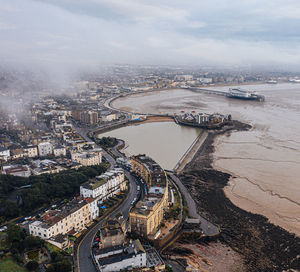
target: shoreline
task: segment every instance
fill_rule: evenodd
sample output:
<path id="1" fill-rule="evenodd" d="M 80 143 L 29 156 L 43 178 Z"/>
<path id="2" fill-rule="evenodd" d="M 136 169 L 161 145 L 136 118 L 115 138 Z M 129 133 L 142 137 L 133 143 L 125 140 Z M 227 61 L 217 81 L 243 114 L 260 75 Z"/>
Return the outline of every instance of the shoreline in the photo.
<path id="1" fill-rule="evenodd" d="M 107 106 L 113 110 L 121 111 L 129 113 L 134 113 L 133 111 L 124 109 L 120 109 L 116 107 L 113 106 L 113 104 L 116 100 L 124 98 L 131 96 L 142 94 L 154 93 L 157 92 L 166 91 L 170 91 L 180 89 L 191 91 L 193 91 L 192 90 L 180 88 L 181 87 L 170 87 L 168 88 L 160 88 L 147 90 L 124 94 L 123 96 L 119 95 L 113 98 L 108 102 Z M 233 82 L 231 83 L 227 83 L 198 86 L 197 88 L 203 89 L 204 88 L 225 87 L 240 86 L 254 86 L 262 84 L 272 85 L 264 81 L 261 81 L 257 82 L 249 82 L 237 83 Z M 290 82 L 277 82 L 279 83 L 273 85 L 289 84 L 294 84 Z"/>
<path id="2" fill-rule="evenodd" d="M 211 132 L 205 141 L 196 153 L 191 162 L 187 164 L 180 176 L 182 181 L 189 190 L 196 202 L 199 211 L 216 224 L 222 226 L 222 232 L 220 240 L 228 245 L 243 256 L 248 271 L 280 271 L 300 268 L 300 258 L 298 255 L 300 251 L 300 238 L 284 229 L 270 222 L 265 216 L 249 212 L 240 208 L 232 203 L 230 199 L 226 196 L 225 188 L 233 175 L 218 170 L 213 167 L 214 142 L 217 137 L 227 132 Z M 231 131 L 242 131 L 249 130 L 249 127 L 243 126 L 241 122 L 237 122 L 235 128 Z"/>
<path id="3" fill-rule="evenodd" d="M 245 263 L 247 267 L 246 271 L 287 271 L 290 269 L 300 269 L 300 238 L 294 234 L 270 222 L 267 217 L 244 210 L 233 204 L 233 203 L 226 194 L 225 189 L 233 175 L 216 169 L 213 165 L 214 141 L 216 137 L 223 134 L 216 132 L 210 134 L 199 149 L 190 163 L 185 167 L 183 172 L 180 177 L 196 202 L 199 211 L 213 222 L 223 227 L 220 240 L 242 255 Z M 255 84 L 244 84 L 249 85 L 263 84 L 263 81 Z M 243 131 L 246 128 L 239 128 L 235 130 Z M 162 89 L 158 91 L 173 90 L 171 89 Z M 217 87 L 216 85 L 209 87 Z"/>
<path id="4" fill-rule="evenodd" d="M 115 126 L 113 126 L 106 128 L 107 127 L 103 128 L 95 129 L 92 133 L 97 137 L 102 134 L 104 133 L 118 129 L 129 126 L 133 126 L 150 123 L 161 122 L 174 122 L 173 118 L 172 117 L 164 116 L 146 116 L 148 117 L 144 120 L 138 121 L 133 121 L 126 123 L 119 124 Z"/>

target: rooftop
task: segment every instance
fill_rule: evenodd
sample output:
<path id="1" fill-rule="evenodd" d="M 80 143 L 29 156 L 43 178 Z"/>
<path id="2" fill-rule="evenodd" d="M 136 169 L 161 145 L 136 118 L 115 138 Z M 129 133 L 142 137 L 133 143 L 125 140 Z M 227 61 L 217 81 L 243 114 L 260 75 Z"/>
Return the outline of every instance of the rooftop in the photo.
<path id="1" fill-rule="evenodd" d="M 97 255 L 108 254 L 109 256 L 103 258 L 99 258 L 98 261 L 100 265 L 101 266 L 102 266 L 123 261 L 123 260 L 132 258 L 132 257 L 138 255 L 136 254 L 141 254 L 146 252 L 139 240 L 136 240 L 132 242 L 132 243 L 125 246 L 118 246 L 100 250 L 96 253 Z M 112 251 L 116 251 L 119 253 L 115 254 L 109 254 L 109 252 L 114 252 Z M 105 252 L 102 251 L 106 250 L 105 251 Z"/>
<path id="2" fill-rule="evenodd" d="M 87 182 L 82 185 L 81 186 L 86 189 L 93 190 L 94 190 L 99 187 L 106 183 L 107 183 L 108 180 L 104 178 L 97 178 L 95 179 Z"/>
<path id="3" fill-rule="evenodd" d="M 142 200 L 138 201 L 136 205 L 131 211 L 131 213 L 134 213 L 146 216 L 152 211 L 156 204 L 160 202 L 161 198 L 162 197 L 153 197 L 147 196 Z"/>
<path id="4" fill-rule="evenodd" d="M 133 156 L 133 158 L 139 161 L 145 165 L 148 168 L 149 172 L 162 172 L 164 171 L 159 164 L 158 164 L 151 158 L 145 155 L 136 155 L 138 156 Z"/>
<path id="5" fill-rule="evenodd" d="M 69 215 L 80 209 L 88 203 L 87 201 L 81 198 L 75 198 L 71 200 L 71 201 L 64 205 L 59 209 L 54 210 L 50 210 L 43 214 L 43 216 L 38 220 L 32 223 L 33 225 L 40 226 L 44 228 L 48 228 L 60 221 Z"/>

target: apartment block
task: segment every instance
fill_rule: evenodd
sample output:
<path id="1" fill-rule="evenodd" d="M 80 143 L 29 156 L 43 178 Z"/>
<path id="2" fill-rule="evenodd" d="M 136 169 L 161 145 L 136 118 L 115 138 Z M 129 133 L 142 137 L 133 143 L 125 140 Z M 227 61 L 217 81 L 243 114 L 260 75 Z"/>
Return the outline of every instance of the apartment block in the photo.
<path id="1" fill-rule="evenodd" d="M 10 150 L 6 148 L 2 147 L 0 147 L 0 160 L 3 159 L 1 160 L 7 161 L 9 159 L 10 155 Z"/>
<path id="2" fill-rule="evenodd" d="M 66 148 L 64 146 L 58 145 L 53 148 L 53 153 L 55 157 L 66 156 Z"/>
<path id="3" fill-rule="evenodd" d="M 126 222 L 124 220 L 123 225 L 117 220 L 116 219 L 114 220 L 108 220 L 105 225 L 100 228 L 100 235 L 99 248 L 107 248 L 115 246 L 124 244 L 125 238 L 125 233 L 124 231 Z"/>
<path id="4" fill-rule="evenodd" d="M 97 203 L 95 199 L 75 198 L 63 206 L 59 209 L 54 210 L 50 210 L 43 214 L 41 218 L 35 221 L 29 225 L 29 234 L 36 236 L 46 240 L 52 237 L 56 236 L 60 234 L 65 234 L 73 232 L 79 232 L 86 228 L 89 223 L 93 220 L 93 216 L 91 212 L 97 207 Z"/>
<path id="5" fill-rule="evenodd" d="M 101 164 L 102 160 L 102 153 L 101 149 L 97 150 L 93 149 L 95 150 L 89 151 L 79 152 L 73 153 L 71 154 L 72 160 L 77 162 L 84 166 L 88 166 L 97 165 Z"/>
<path id="6" fill-rule="evenodd" d="M 100 249 L 95 252 L 95 258 L 99 268 L 103 272 L 110 272 L 121 271 L 129 269 L 140 268 L 146 267 L 147 261 L 146 251 L 138 239 L 132 242 L 123 246 L 123 245 L 114 246 L 109 248 Z"/>
<path id="7" fill-rule="evenodd" d="M 39 143 L 38 146 L 39 156 L 42 156 L 40 157 L 51 155 L 53 152 L 53 147 L 51 143 L 47 142 L 41 142 L 43 143 Z"/>
<path id="8" fill-rule="evenodd" d="M 38 147 L 36 146 L 26 146 L 28 147 L 24 147 L 23 149 L 25 156 L 30 157 L 28 158 L 33 158 L 38 156 Z"/>
<path id="9" fill-rule="evenodd" d="M 162 168 L 153 160 L 149 157 L 144 155 L 140 155 L 136 156 L 131 156 L 131 170 L 140 176 L 146 181 L 148 189 L 148 193 L 144 199 L 139 201 L 136 205 L 130 212 L 129 219 L 131 231 L 135 232 L 142 236 L 149 237 L 151 234 L 152 238 L 158 230 L 160 225 L 163 220 L 164 213 L 168 206 L 168 182 L 166 174 Z"/>
<path id="10" fill-rule="evenodd" d="M 89 197 L 96 198 L 101 201 L 102 201 L 110 197 L 115 195 L 121 191 L 123 191 L 126 189 L 126 185 L 125 176 L 123 170 L 119 168 L 116 168 L 112 170 L 107 172 L 102 175 L 98 176 L 92 180 L 89 181 L 80 186 L 80 193 L 84 198 Z"/>

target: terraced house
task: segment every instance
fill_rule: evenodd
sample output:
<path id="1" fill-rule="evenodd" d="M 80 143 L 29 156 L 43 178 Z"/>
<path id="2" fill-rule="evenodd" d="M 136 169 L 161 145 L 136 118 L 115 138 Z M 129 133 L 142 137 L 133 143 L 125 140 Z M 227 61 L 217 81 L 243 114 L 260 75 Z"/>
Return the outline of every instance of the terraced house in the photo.
<path id="1" fill-rule="evenodd" d="M 122 191 L 126 190 L 127 187 L 124 173 L 121 168 L 115 168 L 115 169 L 108 171 L 92 180 L 89 181 L 80 186 L 80 194 L 84 197 L 88 197 L 97 198 L 98 201 L 101 202 L 109 197 L 111 197 Z"/>
<path id="2" fill-rule="evenodd" d="M 79 152 L 73 153 L 71 154 L 72 160 L 77 162 L 84 166 L 88 166 L 97 165 L 101 164 L 102 160 L 102 150 L 100 149 L 94 149 L 89 151 Z"/>
<path id="3" fill-rule="evenodd" d="M 93 217 L 97 216 L 97 211 L 98 207 L 95 199 L 84 199 L 80 197 L 79 198 L 75 198 L 60 208 L 61 209 L 50 210 L 44 213 L 41 218 L 35 221 L 29 225 L 29 234 L 36 236 L 46 240 L 56 236 L 60 234 L 74 233 L 79 232 L 86 228 L 89 223 L 93 220 Z"/>
<path id="4" fill-rule="evenodd" d="M 155 237 L 155 235 L 159 230 L 160 224 L 162 223 L 165 210 L 168 208 L 168 182 L 166 174 L 162 168 L 153 160 L 151 158 L 144 155 L 140 155 L 131 157 L 131 168 L 134 172 L 142 177 L 146 181 L 148 189 L 148 193 L 146 197 L 142 200 L 137 203 L 135 207 L 131 210 L 130 215 L 130 224 L 131 230 L 137 233 L 142 236 L 151 237 L 149 236 Z"/>
<path id="5" fill-rule="evenodd" d="M 136 156 L 132 156 L 131 159 L 131 170 L 133 171 L 140 176 L 146 181 L 147 185 L 148 189 L 149 188 L 154 184 L 160 183 L 165 186 L 166 184 L 166 180 L 167 180 L 165 172 L 153 159 L 145 155 L 138 155 Z"/>

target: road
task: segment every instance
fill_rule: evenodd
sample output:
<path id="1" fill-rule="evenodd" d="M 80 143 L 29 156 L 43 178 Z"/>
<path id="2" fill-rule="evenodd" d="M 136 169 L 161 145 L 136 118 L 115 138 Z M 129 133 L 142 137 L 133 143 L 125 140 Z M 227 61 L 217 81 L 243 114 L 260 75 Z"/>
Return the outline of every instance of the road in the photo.
<path id="1" fill-rule="evenodd" d="M 94 237 L 99 228 L 103 225 L 106 220 L 102 219 L 93 229 L 91 229 L 88 233 L 81 241 L 78 247 L 77 252 L 77 267 L 78 267 L 77 271 L 82 272 L 92 272 L 97 271 L 92 260 L 91 253 L 91 248 Z M 128 217 L 132 202 L 135 197 L 137 198 L 138 193 L 135 179 L 128 173 L 130 172 L 125 171 L 126 177 L 128 178 L 130 185 L 130 189 L 127 197 L 123 204 L 112 213 L 108 218 L 113 218 L 121 211 L 123 214 L 123 216 L 126 220 Z"/>
<path id="2" fill-rule="evenodd" d="M 200 215 L 198 214 L 196 204 L 194 200 L 187 189 L 178 177 L 174 174 L 170 172 L 169 173 L 169 174 L 174 182 L 177 184 L 180 189 L 180 191 L 184 194 L 187 204 L 189 212 L 189 215 L 194 218 L 200 219 L 200 223 L 201 229 L 202 229 L 204 234 L 210 236 L 219 235 L 220 231 L 218 227 L 207 220 Z"/>
<path id="3" fill-rule="evenodd" d="M 77 251 L 77 271 L 82 272 L 92 272 L 97 271 L 94 265 L 91 254 L 91 250 L 93 239 L 96 233 L 101 226 L 105 223 L 106 219 L 102 219 L 104 220 L 99 221 L 97 225 L 92 228 L 81 241 L 78 246 Z M 139 194 L 137 190 L 137 182 L 134 177 L 130 175 L 129 171 L 125 171 L 125 175 L 129 181 L 129 191 L 127 197 L 121 206 L 112 212 L 109 216 L 109 218 L 114 218 L 120 211 L 123 213 L 123 217 L 127 220 L 129 216 L 129 212 L 132 205 L 131 204 L 135 197 L 137 200 Z M 111 164 L 110 168 L 116 167 L 116 162 L 114 158 L 104 150 L 102 154 L 105 159 Z M 79 128 L 74 125 L 74 127 L 81 136 L 87 141 L 92 141 L 87 135 L 88 130 L 83 128 Z"/>
<path id="4" fill-rule="evenodd" d="M 87 134 L 89 131 L 89 129 L 83 128 L 78 127 L 73 121 L 73 126 L 78 133 L 88 142 L 94 142 L 94 141 L 87 136 Z M 102 156 L 109 162 L 111 166 L 110 168 L 111 168 L 115 167 L 116 163 L 113 157 L 104 150 L 103 151 Z M 99 146 L 95 143 L 95 146 L 98 148 L 102 148 Z"/>

